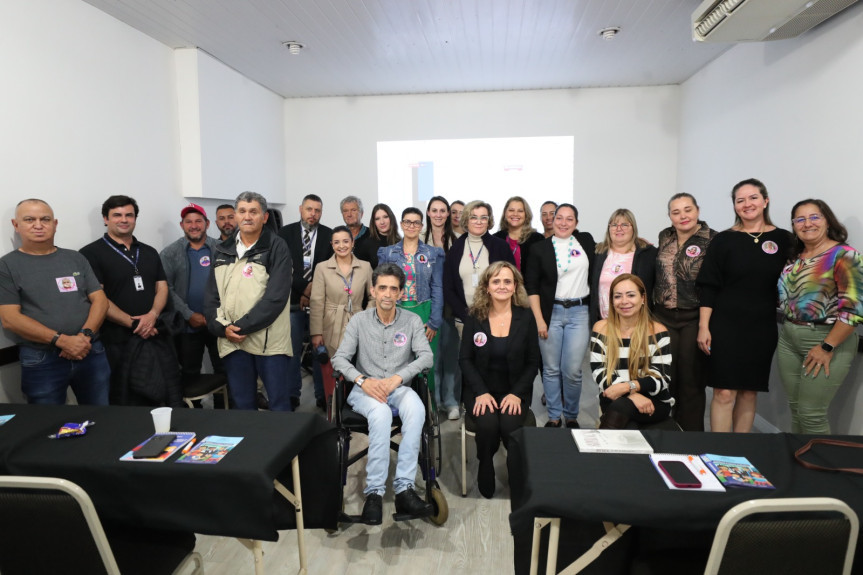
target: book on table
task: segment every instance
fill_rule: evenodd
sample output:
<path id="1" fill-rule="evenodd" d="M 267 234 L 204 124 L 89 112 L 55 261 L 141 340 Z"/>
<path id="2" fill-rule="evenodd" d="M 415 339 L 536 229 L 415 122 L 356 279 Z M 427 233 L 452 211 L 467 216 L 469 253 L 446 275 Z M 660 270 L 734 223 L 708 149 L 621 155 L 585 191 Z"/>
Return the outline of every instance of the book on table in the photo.
<path id="1" fill-rule="evenodd" d="M 771 482 L 746 458 L 711 454 L 701 454 L 701 458 L 707 466 L 725 487 L 746 487 L 766 489 L 775 489 Z"/>
<path id="2" fill-rule="evenodd" d="M 609 430 L 587 429 L 572 429 L 572 435 L 580 452 L 585 453 L 613 453 L 636 454 L 650 454 L 655 452 L 639 430 Z"/>
<path id="3" fill-rule="evenodd" d="M 144 441 L 122 456 L 119 460 L 126 461 L 134 461 L 163 462 L 179 451 L 186 445 L 196 437 L 195 432 L 170 432 L 168 433 L 157 433 L 148 438 Z M 152 439 L 163 435 L 174 435 L 175 437 L 171 442 L 157 457 L 147 458 L 135 458 L 135 451 L 139 450 Z"/>
<path id="4" fill-rule="evenodd" d="M 207 436 L 196 445 L 190 452 L 185 454 L 176 461 L 179 463 L 210 464 L 214 464 L 220 461 L 238 444 L 242 441 L 243 437 Z"/>

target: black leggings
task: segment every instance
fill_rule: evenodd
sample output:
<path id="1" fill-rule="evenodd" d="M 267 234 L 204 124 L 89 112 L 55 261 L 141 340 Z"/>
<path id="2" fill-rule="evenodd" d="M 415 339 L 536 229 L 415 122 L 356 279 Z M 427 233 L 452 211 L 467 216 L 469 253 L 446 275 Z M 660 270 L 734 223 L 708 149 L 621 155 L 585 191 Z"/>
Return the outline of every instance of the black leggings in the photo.
<path id="1" fill-rule="evenodd" d="M 502 414 L 499 409 L 492 413 L 487 412 L 480 416 L 472 416 L 476 422 L 476 436 L 477 458 L 481 460 L 485 458 L 492 458 L 497 451 L 501 442 L 508 448 L 510 436 L 514 431 L 523 427 L 528 407 L 522 404 L 522 414 L 516 415 Z M 496 400 L 500 403 L 500 399 Z"/>
<path id="2" fill-rule="evenodd" d="M 603 413 L 612 412 L 621 417 L 625 417 L 627 421 L 633 421 L 641 423 L 655 423 L 667 419 L 670 415 L 671 408 L 667 403 L 654 401 L 654 412 L 651 414 L 646 414 L 639 412 L 636 406 L 628 396 L 623 396 L 613 401 L 601 396 L 600 399 L 600 408 Z"/>

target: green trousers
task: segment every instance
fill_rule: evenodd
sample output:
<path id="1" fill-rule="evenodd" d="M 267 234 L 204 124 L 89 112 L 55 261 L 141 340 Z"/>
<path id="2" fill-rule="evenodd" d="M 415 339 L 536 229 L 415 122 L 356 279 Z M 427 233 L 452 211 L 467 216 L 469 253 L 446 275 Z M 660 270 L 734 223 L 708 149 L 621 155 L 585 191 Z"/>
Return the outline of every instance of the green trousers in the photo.
<path id="1" fill-rule="evenodd" d="M 832 329 L 832 325 L 801 326 L 787 322 L 782 326 L 777 349 L 777 361 L 780 374 L 788 399 L 791 413 L 792 433 L 819 434 L 830 434 L 830 428 L 827 416 L 829 405 L 848 373 L 857 350 L 857 335 L 853 334 L 834 349 L 830 363 L 830 377 L 822 369 L 815 378 L 805 375 L 804 361 L 811 348 L 820 344 Z"/>
<path id="2" fill-rule="evenodd" d="M 427 324 L 430 316 L 431 308 L 431 300 L 420 303 L 413 301 L 399 301 L 397 305 L 403 309 L 413 312 L 420 317 L 424 324 Z M 428 382 L 431 400 L 434 405 L 435 389 L 434 370 L 432 367 L 428 374 Z M 436 365 L 439 331 L 430 343 L 431 349 L 434 355 L 435 363 L 432 365 Z"/>

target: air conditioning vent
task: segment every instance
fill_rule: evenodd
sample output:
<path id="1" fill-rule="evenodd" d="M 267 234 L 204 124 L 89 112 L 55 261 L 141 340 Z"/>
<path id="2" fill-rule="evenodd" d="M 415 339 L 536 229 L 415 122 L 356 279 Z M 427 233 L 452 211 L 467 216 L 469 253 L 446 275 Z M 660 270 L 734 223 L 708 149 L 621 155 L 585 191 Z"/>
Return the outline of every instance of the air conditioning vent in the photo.
<path id="1" fill-rule="evenodd" d="M 857 2 L 859 0 L 705 0 L 692 15 L 693 40 L 709 42 L 733 42 L 779 40 L 798 36 Z"/>

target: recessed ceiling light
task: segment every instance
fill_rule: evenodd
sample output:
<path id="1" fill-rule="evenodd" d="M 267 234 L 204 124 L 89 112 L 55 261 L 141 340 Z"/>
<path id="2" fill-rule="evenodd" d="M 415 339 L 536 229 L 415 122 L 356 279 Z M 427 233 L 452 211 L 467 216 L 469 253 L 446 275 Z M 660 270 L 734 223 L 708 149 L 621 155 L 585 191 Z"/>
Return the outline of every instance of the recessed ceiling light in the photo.
<path id="1" fill-rule="evenodd" d="M 601 29 L 598 33 L 604 40 L 609 41 L 613 39 L 620 31 L 620 27 L 606 27 L 608 28 Z"/>
<path id="2" fill-rule="evenodd" d="M 295 41 L 286 41 L 282 43 L 289 51 L 293 55 L 298 55 L 304 47 L 302 43 Z"/>

